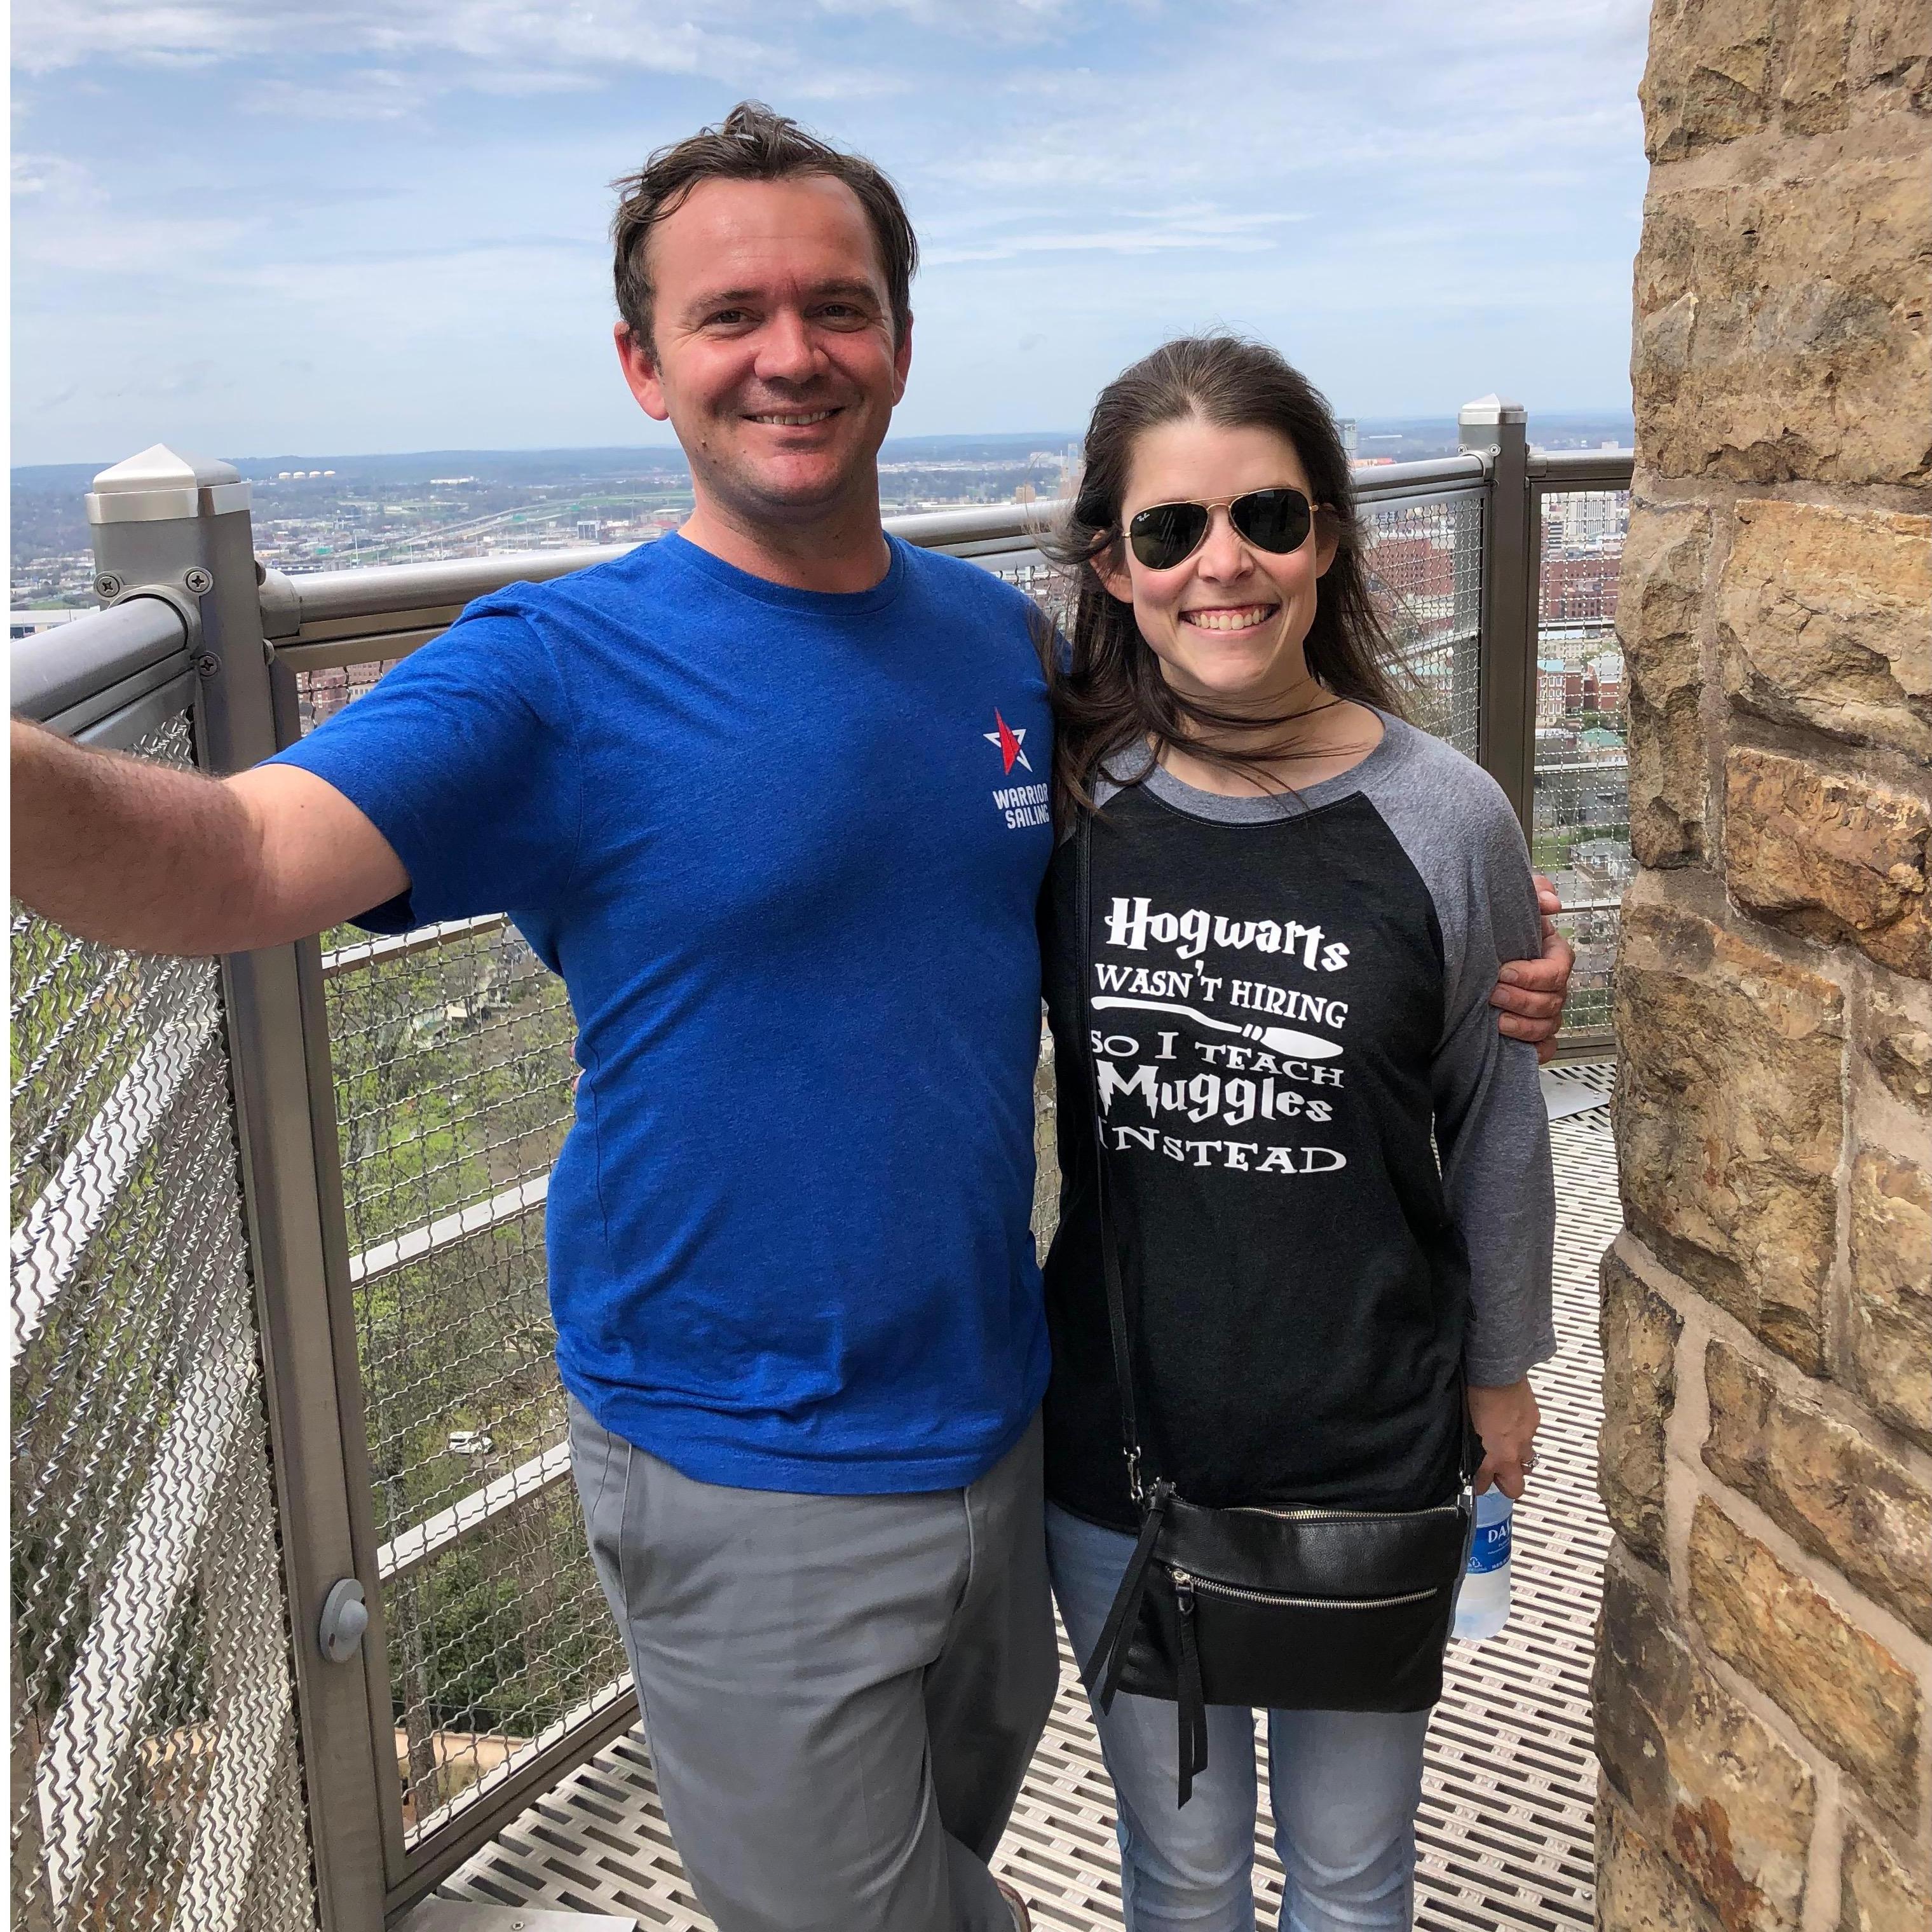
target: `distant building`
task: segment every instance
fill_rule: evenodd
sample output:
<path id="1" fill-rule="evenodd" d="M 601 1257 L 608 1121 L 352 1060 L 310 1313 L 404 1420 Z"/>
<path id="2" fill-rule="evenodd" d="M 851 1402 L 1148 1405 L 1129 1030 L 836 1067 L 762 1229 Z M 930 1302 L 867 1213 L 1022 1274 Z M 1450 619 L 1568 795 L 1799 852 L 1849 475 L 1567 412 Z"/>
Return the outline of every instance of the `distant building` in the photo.
<path id="1" fill-rule="evenodd" d="M 88 609 L 76 608 L 49 608 L 36 609 L 9 610 L 10 637 L 14 640 L 25 638 L 90 614 Z"/>
<path id="2" fill-rule="evenodd" d="M 600 541 L 603 526 L 598 518 L 578 518 L 575 525 L 575 535 L 580 542 L 594 543 Z"/>
<path id="3" fill-rule="evenodd" d="M 1570 850 L 1571 866 L 1598 887 L 1619 891 L 1632 878 L 1635 867 L 1628 842 L 1606 836 L 1580 840 Z"/>

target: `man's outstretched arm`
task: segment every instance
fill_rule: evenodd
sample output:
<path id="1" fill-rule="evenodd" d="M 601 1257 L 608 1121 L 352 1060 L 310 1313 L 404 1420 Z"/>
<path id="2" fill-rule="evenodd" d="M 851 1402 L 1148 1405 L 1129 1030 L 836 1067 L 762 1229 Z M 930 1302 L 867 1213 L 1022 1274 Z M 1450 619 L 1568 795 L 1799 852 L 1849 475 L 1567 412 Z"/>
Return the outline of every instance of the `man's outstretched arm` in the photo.
<path id="1" fill-rule="evenodd" d="M 1498 1028 L 1506 1036 L 1536 1044 L 1540 1060 L 1552 1058 L 1575 956 L 1570 944 L 1556 927 L 1553 915 L 1562 909 L 1555 885 L 1545 876 L 1537 873 L 1534 877 L 1544 940 L 1544 949 L 1538 960 L 1505 962 L 1490 1003 L 1499 1011 Z"/>
<path id="2" fill-rule="evenodd" d="M 288 765 L 262 766 L 223 781 L 79 746 L 17 718 L 12 722 L 12 887 L 15 896 L 70 932 L 113 946 L 158 953 L 206 955 L 250 950 L 308 936 L 383 903 L 408 888 L 409 877 L 392 848 L 366 815 L 330 784 Z"/>

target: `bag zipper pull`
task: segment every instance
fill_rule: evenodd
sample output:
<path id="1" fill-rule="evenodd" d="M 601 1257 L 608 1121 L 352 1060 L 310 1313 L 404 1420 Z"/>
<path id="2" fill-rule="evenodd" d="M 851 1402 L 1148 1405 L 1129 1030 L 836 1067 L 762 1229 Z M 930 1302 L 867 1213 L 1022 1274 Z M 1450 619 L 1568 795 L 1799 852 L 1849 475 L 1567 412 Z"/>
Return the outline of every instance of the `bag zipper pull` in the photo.
<path id="1" fill-rule="evenodd" d="M 1176 1592 L 1177 1604 L 1181 1614 L 1191 1618 L 1195 1612 L 1196 1602 L 1193 1579 L 1190 1574 L 1176 1569 L 1172 1573 Z"/>

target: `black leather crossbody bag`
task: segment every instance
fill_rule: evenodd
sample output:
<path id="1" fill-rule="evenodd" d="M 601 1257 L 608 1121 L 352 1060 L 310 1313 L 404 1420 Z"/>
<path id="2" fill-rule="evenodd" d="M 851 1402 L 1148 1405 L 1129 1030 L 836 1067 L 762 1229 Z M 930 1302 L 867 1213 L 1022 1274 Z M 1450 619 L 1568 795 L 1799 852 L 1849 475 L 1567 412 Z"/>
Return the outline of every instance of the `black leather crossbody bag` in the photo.
<path id="1" fill-rule="evenodd" d="M 1106 1154 L 1092 1046 L 1090 816 L 1082 814 L 1075 854 L 1078 970 L 1090 1077 L 1099 1232 L 1130 1490 L 1143 1516 L 1139 1539 L 1082 1678 L 1105 1712 L 1120 1690 L 1177 1703 L 1179 1803 L 1184 1804 L 1208 1760 L 1207 1705 L 1390 1712 L 1426 1709 L 1441 1695 L 1444 1658 L 1473 1522 L 1472 1432 L 1465 1419 L 1460 1494 L 1434 1507 L 1401 1512 L 1277 1506 L 1205 1508 L 1186 1501 L 1166 1478 L 1144 1478 L 1123 1283 L 1106 1196 Z"/>

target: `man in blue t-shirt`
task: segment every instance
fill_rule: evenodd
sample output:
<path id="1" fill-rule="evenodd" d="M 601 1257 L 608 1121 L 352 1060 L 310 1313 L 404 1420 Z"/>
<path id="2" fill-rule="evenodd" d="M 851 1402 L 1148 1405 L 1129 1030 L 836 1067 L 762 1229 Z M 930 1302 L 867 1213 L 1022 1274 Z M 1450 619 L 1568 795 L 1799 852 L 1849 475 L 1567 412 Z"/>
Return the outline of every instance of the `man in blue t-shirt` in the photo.
<path id="1" fill-rule="evenodd" d="M 1025 1910 L 986 1868 L 1049 1708 L 1058 1674 L 1041 1539 L 1038 1406 L 1048 1368 L 1040 1286 L 1028 1228 L 1040 982 L 1033 910 L 1052 839 L 1042 809 L 1051 728 L 1026 599 L 974 566 L 910 548 L 880 530 L 874 458 L 909 368 L 914 236 L 885 177 L 751 106 L 650 160 L 628 184 L 616 226 L 620 358 L 642 408 L 674 426 L 691 462 L 696 507 L 681 534 L 574 575 L 487 597 L 332 722 L 269 764 L 219 783 L 88 752 L 15 726 L 16 890 L 77 932 L 153 951 L 229 952 L 287 942 L 352 916 L 385 932 L 504 908 L 571 993 L 584 1075 L 547 1199 L 550 1284 L 592 1554 L 630 1652 L 667 1816 L 702 1904 L 724 1932 L 1006 1930 Z M 1568 961 L 1559 945 L 1511 998 L 1526 1037 L 1552 1030 Z"/>

